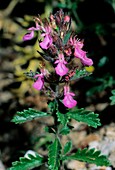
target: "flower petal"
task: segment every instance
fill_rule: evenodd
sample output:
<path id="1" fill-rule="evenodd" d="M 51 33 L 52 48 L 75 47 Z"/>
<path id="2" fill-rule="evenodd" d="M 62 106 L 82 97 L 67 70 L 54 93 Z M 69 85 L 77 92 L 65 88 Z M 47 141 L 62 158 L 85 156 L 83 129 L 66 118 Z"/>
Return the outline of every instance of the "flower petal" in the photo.
<path id="1" fill-rule="evenodd" d="M 58 63 L 57 67 L 55 69 L 57 74 L 61 76 L 64 76 L 66 73 L 67 75 L 68 69 L 61 61 L 60 63 Z"/>
<path id="2" fill-rule="evenodd" d="M 63 103 L 66 107 L 71 108 L 75 107 L 77 103 L 77 101 L 72 98 L 74 97 L 71 97 L 76 95 L 72 92 L 70 92 L 70 89 L 68 85 L 66 86 L 64 86 L 64 96 Z"/>
<path id="3" fill-rule="evenodd" d="M 75 57 L 81 59 L 81 62 L 85 65 L 89 66 L 93 65 L 93 63 L 92 59 L 88 58 L 87 59 L 86 52 L 82 50 L 78 47 L 76 49 L 75 47 L 74 55 Z"/>
<path id="4" fill-rule="evenodd" d="M 65 95 L 65 96 L 63 100 L 63 103 L 66 107 L 71 108 L 75 107 L 77 103 L 77 101 L 73 99 L 71 95 L 69 94 Z"/>
<path id="5" fill-rule="evenodd" d="M 44 80 L 43 77 L 39 76 L 37 80 L 33 85 L 33 87 L 37 90 L 41 90 L 42 89 L 44 84 Z"/>
<path id="6" fill-rule="evenodd" d="M 31 40 L 34 36 L 34 31 L 31 31 L 31 32 L 24 35 L 23 38 L 24 41 Z"/>
<path id="7" fill-rule="evenodd" d="M 48 35 L 46 35 L 44 39 L 40 44 L 41 48 L 46 49 L 47 49 L 51 46 L 52 42 L 52 37 L 51 37 Z"/>

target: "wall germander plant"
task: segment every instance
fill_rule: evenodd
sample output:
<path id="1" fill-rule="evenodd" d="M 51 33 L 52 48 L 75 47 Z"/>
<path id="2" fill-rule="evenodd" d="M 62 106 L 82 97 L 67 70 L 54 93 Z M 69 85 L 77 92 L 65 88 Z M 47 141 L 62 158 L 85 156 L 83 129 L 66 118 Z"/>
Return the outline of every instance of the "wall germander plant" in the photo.
<path id="1" fill-rule="evenodd" d="M 17 112 L 15 116 L 13 117 L 12 122 L 19 124 L 38 118 L 44 117 L 48 117 L 52 116 L 54 121 L 53 125 L 46 128 L 47 132 L 54 134 L 48 147 L 48 153 L 47 157 L 43 157 L 38 153 L 34 152 L 30 152 L 25 156 L 20 158 L 19 161 L 13 162 L 10 170 L 21 170 L 19 169 L 27 170 L 32 169 L 36 167 L 39 167 L 45 163 L 46 169 L 53 170 L 64 170 L 64 163 L 68 160 L 77 160 L 95 164 L 98 166 L 109 166 L 110 163 L 106 156 L 102 155 L 100 151 L 93 149 L 83 148 L 85 149 L 78 149 L 76 153 L 71 152 L 72 148 L 72 141 L 68 141 L 63 148 L 61 141 L 61 136 L 70 134 L 72 129 L 70 125 L 71 118 L 79 122 L 83 122 L 87 124 L 92 127 L 96 128 L 101 125 L 100 120 L 98 117 L 99 115 L 91 111 L 86 110 L 83 108 L 79 109 L 76 107 L 77 103 L 75 95 L 71 90 L 71 82 L 76 80 L 82 77 L 88 76 L 90 74 L 85 70 L 85 66 L 89 66 L 93 65 L 92 59 L 88 58 L 86 51 L 83 50 L 83 46 L 84 44 L 83 40 L 79 40 L 75 34 L 71 30 L 71 19 L 69 15 L 64 13 L 61 9 L 54 14 L 50 14 L 49 18 L 42 20 L 39 16 L 34 18 L 35 26 L 28 29 L 28 34 L 24 35 L 23 40 L 26 41 L 31 39 L 34 37 L 34 33 L 36 30 L 39 34 L 39 45 L 43 52 L 38 51 L 43 59 L 41 66 L 37 72 L 32 71 L 25 73 L 28 76 L 33 79 L 33 88 L 39 91 L 43 91 L 49 98 L 48 103 L 48 111 L 46 112 L 40 111 L 30 108 L 21 112 Z M 52 68 L 50 72 L 45 65 L 45 60 L 47 60 Z M 73 59 L 76 62 L 73 65 Z"/>

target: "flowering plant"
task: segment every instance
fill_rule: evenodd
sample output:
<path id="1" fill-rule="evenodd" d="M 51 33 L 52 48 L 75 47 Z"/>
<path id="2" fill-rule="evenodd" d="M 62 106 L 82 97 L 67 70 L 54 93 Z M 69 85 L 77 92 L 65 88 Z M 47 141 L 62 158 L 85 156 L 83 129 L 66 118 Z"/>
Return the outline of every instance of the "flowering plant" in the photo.
<path id="1" fill-rule="evenodd" d="M 62 147 L 61 140 L 61 135 L 66 135 L 71 132 L 71 127 L 69 124 L 71 119 L 75 119 L 77 121 L 81 121 L 95 128 L 101 125 L 98 115 L 93 112 L 82 109 L 84 108 L 78 109 L 76 108 L 77 103 L 75 95 L 71 90 L 71 81 L 74 81 L 79 78 L 90 74 L 85 70 L 85 66 L 89 66 L 93 65 L 93 60 L 87 57 L 87 52 L 82 49 L 84 44 L 83 40 L 79 40 L 70 30 L 71 23 L 71 19 L 69 15 L 64 14 L 64 13 L 61 9 L 54 14 L 50 14 L 49 18 L 43 20 L 39 17 L 35 17 L 35 22 L 36 26 L 28 29 L 29 32 L 23 37 L 23 41 L 31 40 L 34 36 L 34 31 L 39 31 L 40 36 L 39 45 L 43 51 L 43 53 L 38 51 L 43 58 L 43 61 L 39 70 L 39 72 L 32 72 L 24 73 L 34 79 L 33 86 L 36 90 L 40 90 L 44 92 L 49 98 L 48 104 L 48 108 L 49 108 L 47 112 L 38 111 L 30 108 L 21 112 L 17 112 L 12 121 L 16 123 L 23 123 L 39 117 L 52 116 L 54 120 L 54 124 L 47 128 L 47 132 L 54 134 L 52 141 L 48 148 L 48 154 L 47 159 L 37 153 L 32 151 L 27 153 L 24 158 L 20 158 L 20 161 L 14 162 L 10 170 L 19 170 L 21 167 L 26 170 L 41 166 L 44 163 L 49 170 L 58 170 L 64 168 L 62 165 L 68 160 L 74 159 L 77 160 L 95 164 L 99 166 L 107 166 L 111 164 L 108 159 L 98 151 L 94 149 L 87 149 L 89 148 L 79 149 L 76 153 L 72 153 L 72 142 L 70 141 L 67 142 L 64 147 Z M 45 65 L 45 60 L 49 61 L 53 68 L 52 72 L 49 72 Z"/>

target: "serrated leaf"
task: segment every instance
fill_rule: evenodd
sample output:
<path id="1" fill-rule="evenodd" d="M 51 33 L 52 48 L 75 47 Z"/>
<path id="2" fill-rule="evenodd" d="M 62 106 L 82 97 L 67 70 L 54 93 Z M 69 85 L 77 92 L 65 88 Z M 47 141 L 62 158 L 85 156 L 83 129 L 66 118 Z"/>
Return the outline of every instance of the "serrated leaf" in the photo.
<path id="1" fill-rule="evenodd" d="M 63 114 L 58 111 L 56 114 L 57 114 L 58 119 L 59 123 L 60 121 L 62 125 L 63 123 L 64 127 L 68 122 L 69 120 L 69 116 L 67 114 Z"/>
<path id="2" fill-rule="evenodd" d="M 70 118 L 74 119 L 79 122 L 83 122 L 88 124 L 88 125 L 93 127 L 96 128 L 101 125 L 100 120 L 98 117 L 99 115 L 94 113 L 94 112 L 86 110 L 83 109 L 85 108 L 80 108 L 82 109 L 77 109 L 73 111 L 69 111 L 67 114 L 71 117 Z"/>
<path id="3" fill-rule="evenodd" d="M 69 156 L 65 156 L 64 155 L 63 160 L 77 160 L 90 163 L 96 164 L 98 166 L 109 166 L 111 165 L 110 162 L 105 155 L 101 155 L 101 152 L 99 151 L 94 150 L 96 149 L 88 149 L 86 148 L 82 150 L 81 149 L 77 149 L 79 150 L 74 154 Z"/>
<path id="4" fill-rule="evenodd" d="M 46 112 L 38 111 L 34 109 L 30 108 L 27 110 L 25 110 L 21 112 L 17 112 L 15 116 L 13 117 L 12 122 L 16 123 L 17 124 L 23 123 L 34 119 L 37 118 L 42 117 L 49 116 Z"/>
<path id="5" fill-rule="evenodd" d="M 28 154 L 28 158 L 24 157 L 20 157 L 19 159 L 20 161 L 13 162 L 12 165 L 12 167 L 8 170 L 19 170 L 23 169 L 24 170 L 28 170 L 32 169 L 36 167 L 38 167 L 44 163 L 44 161 L 43 157 L 42 157 L 38 154 L 36 153 L 34 157 L 32 154 Z"/>
<path id="6" fill-rule="evenodd" d="M 92 73 L 87 72 L 86 69 L 80 70 L 77 69 L 75 75 L 69 80 L 74 80 L 84 77 L 91 75 Z"/>
<path id="7" fill-rule="evenodd" d="M 115 105 L 115 89 L 110 92 L 113 94 L 111 97 L 108 98 L 112 101 L 111 102 L 110 104 L 112 105 Z"/>
<path id="8" fill-rule="evenodd" d="M 70 141 L 66 143 L 64 147 L 64 155 L 68 153 L 72 148 L 72 141 Z"/>
<path id="9" fill-rule="evenodd" d="M 49 150 L 48 159 L 49 170 L 58 170 L 60 166 L 61 151 L 61 146 L 60 142 L 58 138 L 56 138 L 54 142 L 49 146 Z"/>

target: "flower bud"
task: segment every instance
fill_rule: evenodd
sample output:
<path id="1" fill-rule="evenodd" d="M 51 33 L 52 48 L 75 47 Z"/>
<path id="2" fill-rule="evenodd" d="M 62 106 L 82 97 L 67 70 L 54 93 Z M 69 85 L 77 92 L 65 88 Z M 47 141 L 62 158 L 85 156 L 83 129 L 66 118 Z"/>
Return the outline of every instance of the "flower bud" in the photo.
<path id="1" fill-rule="evenodd" d="M 64 18 L 64 22 L 69 22 L 70 20 L 70 16 L 66 15 Z"/>

